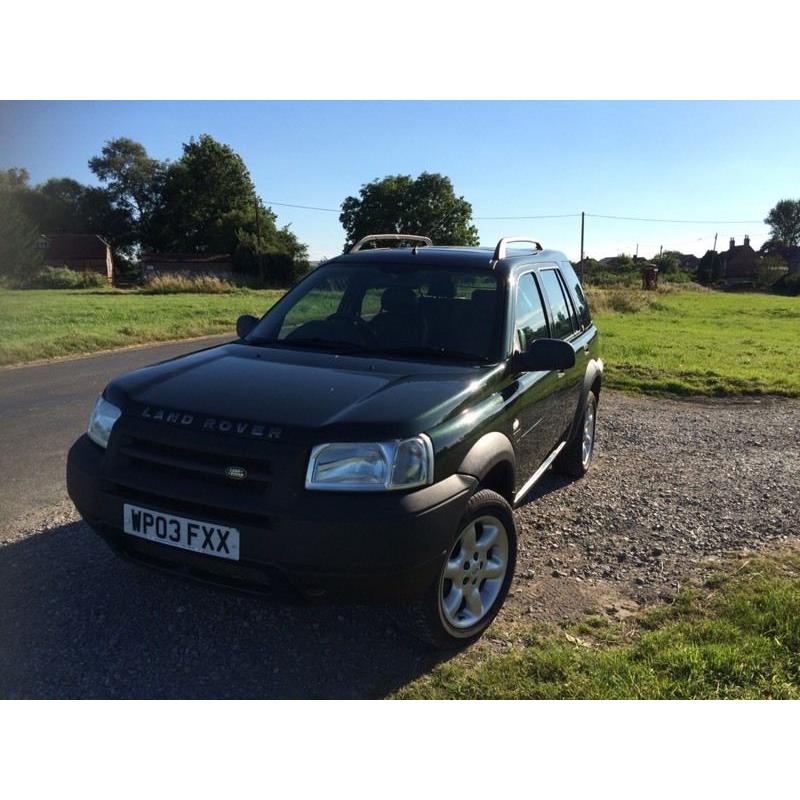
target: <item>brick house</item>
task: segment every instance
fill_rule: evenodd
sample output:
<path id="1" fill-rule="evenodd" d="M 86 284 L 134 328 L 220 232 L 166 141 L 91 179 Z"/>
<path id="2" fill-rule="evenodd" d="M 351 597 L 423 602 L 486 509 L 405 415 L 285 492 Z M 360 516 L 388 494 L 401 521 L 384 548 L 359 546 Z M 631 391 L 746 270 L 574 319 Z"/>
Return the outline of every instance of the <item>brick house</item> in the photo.
<path id="1" fill-rule="evenodd" d="M 735 245 L 735 239 L 731 236 L 728 250 L 720 254 L 722 265 L 722 278 L 727 286 L 754 284 L 758 279 L 761 266 L 761 259 L 759 255 L 750 244 L 750 238 L 746 234 L 743 245 Z"/>
<path id="2" fill-rule="evenodd" d="M 94 234 L 79 234 L 57 233 L 43 235 L 40 240 L 40 246 L 43 252 L 43 262 L 45 266 L 61 267 L 65 266 L 73 270 L 83 272 L 92 272 L 104 275 L 110 283 L 113 279 L 114 265 L 110 246 L 101 236 Z"/>

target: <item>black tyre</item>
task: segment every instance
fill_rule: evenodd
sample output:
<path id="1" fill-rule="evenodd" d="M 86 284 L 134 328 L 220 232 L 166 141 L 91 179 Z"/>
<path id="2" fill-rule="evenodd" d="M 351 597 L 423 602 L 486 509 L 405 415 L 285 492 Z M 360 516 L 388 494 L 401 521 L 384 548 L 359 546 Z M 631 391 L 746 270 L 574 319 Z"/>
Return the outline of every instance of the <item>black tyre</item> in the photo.
<path id="1" fill-rule="evenodd" d="M 480 490 L 471 497 L 466 513 L 454 535 L 453 547 L 443 562 L 439 576 L 423 598 L 402 609 L 399 616 L 401 624 L 417 637 L 439 649 L 455 649 L 467 646 L 479 638 L 490 624 L 502 606 L 513 578 L 517 553 L 517 534 L 511 507 L 501 495 L 489 490 Z"/>
<path id="2" fill-rule="evenodd" d="M 580 421 L 571 440 L 564 449 L 557 460 L 556 466 L 559 471 L 576 478 L 583 477 L 589 469 L 594 449 L 597 412 L 597 398 L 593 392 L 589 392 L 583 408 Z"/>

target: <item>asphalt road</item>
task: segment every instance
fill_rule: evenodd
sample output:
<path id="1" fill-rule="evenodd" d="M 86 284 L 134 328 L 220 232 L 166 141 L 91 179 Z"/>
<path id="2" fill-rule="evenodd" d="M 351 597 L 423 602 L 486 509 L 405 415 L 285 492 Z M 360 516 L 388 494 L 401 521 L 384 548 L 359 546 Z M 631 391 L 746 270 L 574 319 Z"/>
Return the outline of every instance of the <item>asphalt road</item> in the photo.
<path id="1" fill-rule="evenodd" d="M 44 364 L 0 369 L 0 423 L 3 439 L 0 455 L 0 506 L 3 528 L 15 528 L 25 516 L 40 509 L 52 507 L 66 499 L 65 476 L 66 452 L 74 440 L 85 430 L 91 408 L 97 396 L 110 379 L 124 372 L 228 340 L 234 337 L 224 336 L 123 350 Z"/>

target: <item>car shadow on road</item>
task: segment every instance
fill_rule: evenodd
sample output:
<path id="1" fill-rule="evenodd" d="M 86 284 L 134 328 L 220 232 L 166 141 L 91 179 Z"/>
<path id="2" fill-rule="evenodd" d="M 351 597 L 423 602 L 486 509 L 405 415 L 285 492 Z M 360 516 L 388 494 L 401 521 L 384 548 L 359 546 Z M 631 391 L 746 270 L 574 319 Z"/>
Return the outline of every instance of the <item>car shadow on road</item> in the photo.
<path id="1" fill-rule="evenodd" d="M 437 660 L 420 642 L 396 630 L 386 610 L 372 607 L 300 606 L 194 583 L 158 573 L 119 558 L 81 522 L 75 521 L 0 548 L 0 698 L 380 698 L 430 669 Z"/>

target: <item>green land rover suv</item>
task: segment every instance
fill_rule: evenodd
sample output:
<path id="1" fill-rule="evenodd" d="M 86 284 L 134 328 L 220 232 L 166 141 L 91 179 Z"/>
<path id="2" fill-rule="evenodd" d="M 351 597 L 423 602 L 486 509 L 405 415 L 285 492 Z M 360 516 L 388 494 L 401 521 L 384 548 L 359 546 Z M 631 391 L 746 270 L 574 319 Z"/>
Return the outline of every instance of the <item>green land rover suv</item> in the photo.
<path id="1" fill-rule="evenodd" d="M 366 237 L 346 254 L 325 262 L 289 290 L 262 318 L 240 317 L 236 340 L 128 373 L 112 381 L 97 400 L 87 431 L 70 449 L 67 471 L 69 493 L 86 522 L 118 552 L 144 563 L 203 579 L 256 590 L 288 589 L 307 598 L 391 601 L 414 632 L 440 647 L 458 647 L 479 637 L 500 609 L 513 578 L 518 544 L 513 509 L 551 465 L 579 478 L 591 464 L 603 367 L 598 350 L 598 337 L 581 284 L 567 258 L 528 239 L 504 238 L 493 248 L 435 247 L 427 237 L 386 234 Z M 384 246 L 394 239 L 406 246 Z"/>

